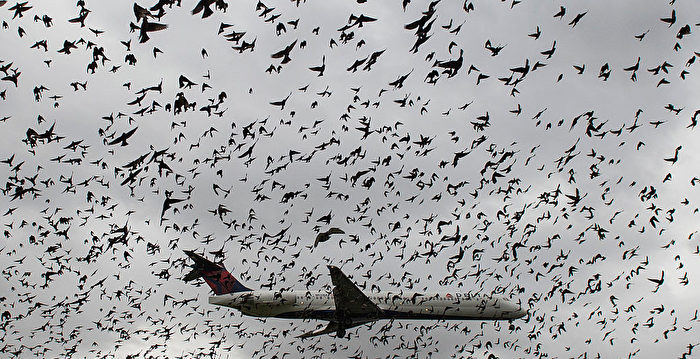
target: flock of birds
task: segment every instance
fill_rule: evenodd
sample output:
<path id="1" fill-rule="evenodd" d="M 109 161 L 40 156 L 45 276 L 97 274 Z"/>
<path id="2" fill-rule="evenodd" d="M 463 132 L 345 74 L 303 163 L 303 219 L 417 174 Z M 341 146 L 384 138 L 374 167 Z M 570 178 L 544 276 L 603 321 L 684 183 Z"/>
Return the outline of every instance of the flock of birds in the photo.
<path id="1" fill-rule="evenodd" d="M 700 112 L 693 86 L 698 53 L 693 36 L 700 23 L 692 4 L 626 5 L 631 26 L 608 36 L 624 40 L 605 47 L 594 31 L 608 27 L 605 4 L 541 4 L 536 0 L 486 1 L 390 1 L 322 2 L 301 0 L 228 3 L 224 0 L 165 0 L 104 5 L 79 0 L 76 5 L 0 1 L 0 107 L 2 196 L 0 258 L 0 352 L 3 357 L 185 358 L 194 357 L 312 358 L 421 357 L 645 357 L 663 351 L 667 357 L 690 358 L 699 353 L 696 270 L 700 259 L 697 227 L 700 178 L 695 130 Z M 243 317 L 238 312 L 207 305 L 207 286 L 191 287 L 180 280 L 190 266 L 183 251 L 192 249 L 223 263 L 248 287 L 281 291 L 330 288 L 326 264 L 338 265 L 366 292 L 460 291 L 503 294 L 528 309 L 528 317 L 510 322 L 382 321 L 352 329 L 349 340 L 326 336 L 303 341 L 295 338 L 316 323 Z"/>

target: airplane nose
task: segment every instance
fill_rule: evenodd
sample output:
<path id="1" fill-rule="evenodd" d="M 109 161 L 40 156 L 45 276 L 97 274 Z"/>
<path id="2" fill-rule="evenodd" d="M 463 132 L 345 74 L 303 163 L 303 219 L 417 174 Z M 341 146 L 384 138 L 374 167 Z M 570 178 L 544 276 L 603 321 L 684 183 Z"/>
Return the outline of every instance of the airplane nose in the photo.
<path id="1" fill-rule="evenodd" d="M 527 315 L 527 311 L 520 306 L 512 303 L 509 303 L 510 308 L 509 309 L 509 319 L 518 319 L 523 317 Z"/>

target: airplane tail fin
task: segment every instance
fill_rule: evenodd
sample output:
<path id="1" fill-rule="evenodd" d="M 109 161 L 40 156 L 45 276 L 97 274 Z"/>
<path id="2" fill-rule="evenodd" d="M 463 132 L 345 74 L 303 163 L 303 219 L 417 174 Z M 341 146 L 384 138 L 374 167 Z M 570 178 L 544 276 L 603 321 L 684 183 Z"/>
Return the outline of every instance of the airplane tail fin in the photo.
<path id="1" fill-rule="evenodd" d="M 231 293 L 247 291 L 253 291 L 242 284 L 226 269 L 222 263 L 215 263 L 198 254 L 193 251 L 184 251 L 194 262 L 193 269 L 182 279 L 186 282 L 201 278 L 209 285 L 216 295 L 221 295 Z"/>

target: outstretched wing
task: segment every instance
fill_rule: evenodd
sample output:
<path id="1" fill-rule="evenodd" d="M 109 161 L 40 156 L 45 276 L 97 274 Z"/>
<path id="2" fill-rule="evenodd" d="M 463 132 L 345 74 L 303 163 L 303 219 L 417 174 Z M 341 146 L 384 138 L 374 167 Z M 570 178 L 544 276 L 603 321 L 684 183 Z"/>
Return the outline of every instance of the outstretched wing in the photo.
<path id="1" fill-rule="evenodd" d="M 296 44 L 297 42 L 297 40 L 294 41 L 294 42 L 289 45 L 284 49 L 277 52 L 271 55 L 272 58 L 277 58 L 288 57 L 290 52 Z"/>
<path id="2" fill-rule="evenodd" d="M 168 27 L 167 24 L 155 23 L 148 22 L 145 31 L 150 32 L 158 31 L 166 29 Z"/>

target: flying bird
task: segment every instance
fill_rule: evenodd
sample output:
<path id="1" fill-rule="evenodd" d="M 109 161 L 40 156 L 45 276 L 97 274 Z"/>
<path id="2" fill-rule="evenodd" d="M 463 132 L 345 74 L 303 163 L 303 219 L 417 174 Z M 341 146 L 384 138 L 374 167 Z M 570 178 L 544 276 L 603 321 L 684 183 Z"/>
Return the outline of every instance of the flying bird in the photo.
<path id="1" fill-rule="evenodd" d="M 139 43 L 143 43 L 147 42 L 150 38 L 148 34 L 150 32 L 160 31 L 167 28 L 167 24 L 155 23 L 149 22 L 148 17 L 144 16 L 142 20 L 141 25 L 138 27 L 139 31 Z"/>
<path id="2" fill-rule="evenodd" d="M 107 143 L 109 145 L 114 145 L 119 144 L 122 146 L 126 146 L 128 145 L 127 140 L 135 133 L 138 128 L 139 127 L 134 127 L 134 128 L 128 131 L 123 133 L 119 136 L 115 138 Z"/>
<path id="3" fill-rule="evenodd" d="M 335 227 L 331 227 L 330 229 L 324 232 L 320 232 L 316 237 L 313 247 L 317 247 L 319 243 L 321 243 L 329 240 L 331 235 L 338 234 L 345 234 L 345 233 L 342 229 Z"/>
<path id="4" fill-rule="evenodd" d="M 276 59 L 281 58 L 282 58 L 281 64 L 285 64 L 292 60 L 289 56 L 292 50 L 298 41 L 296 40 L 283 49 L 271 55 L 271 57 Z"/>

